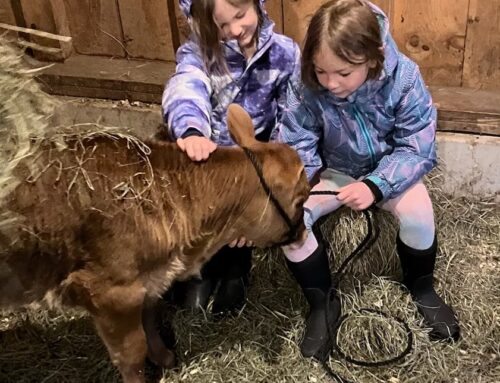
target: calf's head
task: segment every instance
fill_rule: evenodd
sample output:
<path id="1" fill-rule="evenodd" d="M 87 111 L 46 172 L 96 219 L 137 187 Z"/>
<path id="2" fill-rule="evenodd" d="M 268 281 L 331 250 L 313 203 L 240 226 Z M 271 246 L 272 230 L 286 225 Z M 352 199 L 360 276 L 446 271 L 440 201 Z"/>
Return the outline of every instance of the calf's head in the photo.
<path id="1" fill-rule="evenodd" d="M 306 234 L 303 219 L 303 205 L 308 196 L 310 189 L 301 160 L 295 150 L 283 143 L 263 143 L 255 139 L 253 122 L 247 112 L 236 103 L 229 106 L 227 119 L 230 133 L 234 140 L 245 152 L 255 171 L 255 182 L 260 183 L 260 192 L 256 193 L 254 199 L 255 203 L 248 213 L 259 218 L 255 225 L 245 230 L 247 239 L 253 241 L 257 246 L 262 247 L 278 244 L 284 244 L 305 239 Z M 259 223 L 265 223 L 264 227 Z"/>

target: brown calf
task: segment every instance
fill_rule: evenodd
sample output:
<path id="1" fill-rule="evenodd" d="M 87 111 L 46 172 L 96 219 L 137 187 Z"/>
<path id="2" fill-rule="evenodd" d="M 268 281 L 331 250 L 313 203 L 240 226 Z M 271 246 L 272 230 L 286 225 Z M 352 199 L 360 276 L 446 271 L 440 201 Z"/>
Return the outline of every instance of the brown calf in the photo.
<path id="1" fill-rule="evenodd" d="M 0 235 L 0 307 L 10 307 L 39 300 L 58 298 L 63 304 L 81 306 L 91 314 L 100 335 L 125 382 L 144 382 L 143 367 L 147 352 L 154 362 L 168 367 L 173 362 L 173 353 L 165 348 L 147 322 L 152 323 L 144 303 L 154 301 L 166 291 L 175 279 L 182 279 L 198 273 L 202 264 L 224 245 L 243 236 L 257 246 L 264 247 L 294 238 L 293 225 L 303 235 L 302 206 L 307 197 L 309 189 L 299 157 L 293 150 L 283 144 L 258 142 L 254 139 L 252 121 L 241 108 L 232 105 L 227 118 L 230 130 L 237 143 L 251 150 L 255 156 L 257 168 L 261 165 L 263 182 L 268 184 L 272 197 L 266 192 L 254 166 L 241 148 L 219 148 L 203 163 L 194 163 L 173 144 L 159 141 L 147 142 L 147 147 L 136 141 L 117 135 L 102 134 L 65 138 L 66 150 L 60 150 L 53 140 L 45 141 L 31 160 L 39 169 L 34 173 L 22 164 L 17 167 L 17 176 L 25 179 L 10 195 L 6 207 L 20 219 Z"/>

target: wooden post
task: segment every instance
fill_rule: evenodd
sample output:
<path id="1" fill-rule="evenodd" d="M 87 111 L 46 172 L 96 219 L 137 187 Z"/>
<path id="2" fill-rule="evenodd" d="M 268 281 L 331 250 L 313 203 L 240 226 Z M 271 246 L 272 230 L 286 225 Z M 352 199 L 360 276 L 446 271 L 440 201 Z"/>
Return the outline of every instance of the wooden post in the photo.
<path id="1" fill-rule="evenodd" d="M 64 4 L 64 0 L 49 0 L 50 2 L 52 12 L 57 33 L 57 34 L 65 36 L 71 36 L 70 28 L 65 6 Z M 60 42 L 61 52 L 61 56 L 65 59 L 71 55 L 73 47 L 71 42 Z"/>

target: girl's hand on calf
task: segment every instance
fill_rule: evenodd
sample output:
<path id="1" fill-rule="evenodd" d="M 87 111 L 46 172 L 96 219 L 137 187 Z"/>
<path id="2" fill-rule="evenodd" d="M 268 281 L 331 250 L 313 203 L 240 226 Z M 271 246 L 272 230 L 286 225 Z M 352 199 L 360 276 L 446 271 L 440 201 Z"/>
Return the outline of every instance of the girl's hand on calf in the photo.
<path id="1" fill-rule="evenodd" d="M 232 248 L 235 247 L 236 247 L 240 248 L 244 246 L 248 247 L 252 247 L 253 246 L 253 242 L 251 241 L 247 241 L 245 237 L 241 237 L 241 238 L 233 240 L 228 246 Z"/>
<path id="2" fill-rule="evenodd" d="M 375 198 L 371 190 L 365 183 L 361 182 L 356 182 L 338 189 L 339 194 L 337 195 L 337 199 L 343 204 L 355 210 L 363 210 L 374 204 Z"/>
<path id="3" fill-rule="evenodd" d="M 180 149 L 187 154 L 190 159 L 194 161 L 202 161 L 208 159 L 209 155 L 216 150 L 217 147 L 215 143 L 205 137 L 197 136 L 190 136 L 185 138 L 178 138 L 176 142 Z"/>

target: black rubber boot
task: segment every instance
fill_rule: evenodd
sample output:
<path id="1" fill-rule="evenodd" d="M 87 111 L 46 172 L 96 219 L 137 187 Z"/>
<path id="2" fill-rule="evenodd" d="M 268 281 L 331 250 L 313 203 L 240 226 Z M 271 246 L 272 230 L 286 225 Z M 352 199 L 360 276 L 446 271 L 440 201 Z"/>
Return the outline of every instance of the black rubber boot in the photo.
<path id="1" fill-rule="evenodd" d="M 328 328 L 333 329 L 341 314 L 341 304 L 340 299 L 336 293 L 329 294 L 331 287 L 331 277 L 327 255 L 321 243 L 316 250 L 307 258 L 301 262 L 295 263 L 287 260 L 288 267 L 301 287 L 310 308 L 305 324 L 305 329 L 303 338 L 300 345 L 301 354 L 305 357 L 312 357 L 324 362 L 328 357 L 331 351 L 332 343 Z"/>
<path id="2" fill-rule="evenodd" d="M 403 284 L 408 288 L 419 311 L 423 317 L 426 324 L 432 329 L 430 335 L 432 339 L 439 340 L 458 340 L 460 336 L 460 329 L 458 321 L 454 312 L 441 298 L 434 289 L 433 282 L 433 275 L 435 264 L 437 249 L 437 237 L 429 249 L 423 250 L 419 250 L 411 248 L 402 242 L 398 234 L 397 241 L 397 251 L 400 258 L 403 275 Z"/>
<path id="3" fill-rule="evenodd" d="M 210 298 L 215 288 L 215 282 L 212 278 L 204 277 L 200 278 L 192 278 L 186 281 L 176 282 L 173 288 L 173 294 L 175 303 L 179 306 L 185 309 L 190 309 L 194 311 L 201 310 L 206 310 Z"/>
<path id="4" fill-rule="evenodd" d="M 248 285 L 249 285 L 249 275 L 251 267 L 251 263 L 252 249 L 247 247 L 239 248 L 231 248 L 226 246 L 217 254 L 219 285 L 215 294 L 211 312 L 216 315 L 222 315 L 236 313 L 243 307 L 246 301 Z"/>

